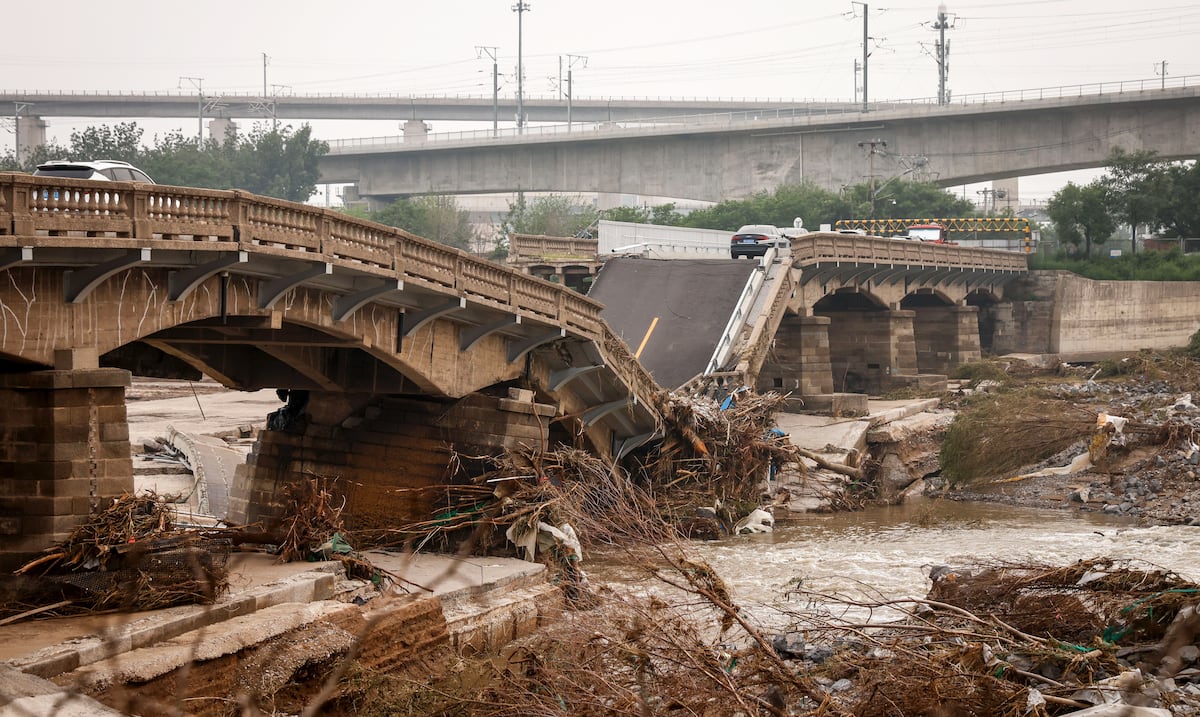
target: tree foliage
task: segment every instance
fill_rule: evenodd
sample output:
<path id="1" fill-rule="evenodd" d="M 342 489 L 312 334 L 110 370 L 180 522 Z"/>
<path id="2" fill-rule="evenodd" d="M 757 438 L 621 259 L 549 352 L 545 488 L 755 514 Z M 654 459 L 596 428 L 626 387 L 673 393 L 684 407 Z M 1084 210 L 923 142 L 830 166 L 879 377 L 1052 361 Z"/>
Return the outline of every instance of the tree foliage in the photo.
<path id="1" fill-rule="evenodd" d="M 681 222 L 685 226 L 733 231 L 743 225 L 767 223 L 790 228 L 796 218 L 800 218 L 806 228 L 814 229 L 823 224 L 831 224 L 840 219 L 865 218 L 872 216 L 871 204 L 872 188 L 866 184 L 853 185 L 840 193 L 830 192 L 810 182 L 781 186 L 772 191 L 759 192 L 744 199 L 724 201 L 709 208 L 693 211 Z M 974 204 L 956 197 L 931 183 L 898 179 L 873 189 L 876 203 L 876 216 L 902 218 L 975 216 Z"/>
<path id="2" fill-rule="evenodd" d="M 565 237 L 572 237 L 585 233 L 597 219 L 599 214 L 593 205 L 577 202 L 566 196 L 554 194 L 543 196 L 528 200 L 523 192 L 519 192 L 514 201 L 509 202 L 509 211 L 501 222 L 504 235 L 525 234 Z"/>
<path id="3" fill-rule="evenodd" d="M 1175 237 L 1200 237 L 1200 163 L 1192 163 L 1172 165 L 1164 168 L 1159 197 L 1162 201 L 1157 213 L 1157 221 L 1161 226 L 1165 235 Z"/>
<path id="4" fill-rule="evenodd" d="M 0 159 L 0 169 L 32 172 L 37 165 L 49 160 L 83 161 L 104 159 L 126 161 L 144 170 L 159 183 L 202 188 L 243 189 L 258 194 L 302 203 L 314 194 L 319 176 L 318 161 L 328 150 L 327 143 L 313 139 L 308 124 L 295 131 L 289 125 L 274 130 L 258 125 L 245 134 L 230 134 L 224 143 L 208 140 L 201 144 L 195 136 L 186 136 L 179 130 L 168 133 L 148 147 L 143 141 L 143 131 L 135 122 L 90 127 L 72 133 L 69 147 L 48 145 L 35 149 L 19 164 L 12 152 Z"/>
<path id="5" fill-rule="evenodd" d="M 1163 187 L 1166 165 L 1157 159 L 1155 153 L 1150 151 L 1128 152 L 1117 146 L 1108 157 L 1108 170 L 1101 181 L 1107 192 L 1113 215 L 1131 227 L 1131 248 L 1136 254 L 1136 229 L 1138 224 L 1156 221 L 1164 207 Z"/>
<path id="6" fill-rule="evenodd" d="M 469 211 L 460 208 L 453 196 L 425 196 L 416 198 L 398 200 L 377 212 L 367 213 L 365 218 L 405 230 L 415 235 L 465 250 L 471 250 L 477 233 L 470 223 Z"/>
<path id="7" fill-rule="evenodd" d="M 1102 182 L 1093 182 L 1083 187 L 1070 182 L 1047 202 L 1047 211 L 1055 227 L 1056 234 L 1060 242 L 1070 244 L 1076 247 L 1083 243 L 1085 256 L 1090 256 L 1093 244 L 1104 243 L 1117 228 L 1108 207 L 1108 193 Z"/>

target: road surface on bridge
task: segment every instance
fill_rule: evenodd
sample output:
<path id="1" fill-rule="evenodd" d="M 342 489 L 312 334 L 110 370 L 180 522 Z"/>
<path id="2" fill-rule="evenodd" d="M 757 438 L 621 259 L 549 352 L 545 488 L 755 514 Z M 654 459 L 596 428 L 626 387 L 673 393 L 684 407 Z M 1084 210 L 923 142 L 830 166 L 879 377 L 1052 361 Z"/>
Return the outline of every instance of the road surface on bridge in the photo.
<path id="1" fill-rule="evenodd" d="M 626 342 L 643 365 L 662 387 L 675 388 L 704 371 L 750 276 L 760 266 L 758 261 L 736 261 L 729 259 L 664 260 L 639 258 L 614 258 L 607 261 L 597 277 L 589 296 L 604 304 L 601 316 Z"/>

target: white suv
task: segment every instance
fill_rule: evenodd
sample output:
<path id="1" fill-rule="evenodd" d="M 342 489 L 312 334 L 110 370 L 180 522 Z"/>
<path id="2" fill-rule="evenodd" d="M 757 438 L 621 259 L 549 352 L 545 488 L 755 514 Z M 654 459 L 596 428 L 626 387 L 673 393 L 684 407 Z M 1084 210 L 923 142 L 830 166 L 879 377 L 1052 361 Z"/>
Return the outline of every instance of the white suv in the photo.
<path id="1" fill-rule="evenodd" d="M 77 162 L 59 160 L 48 162 L 38 166 L 32 175 L 78 179 L 124 181 L 154 183 L 153 179 L 144 172 L 123 161 L 113 160 L 81 161 Z"/>

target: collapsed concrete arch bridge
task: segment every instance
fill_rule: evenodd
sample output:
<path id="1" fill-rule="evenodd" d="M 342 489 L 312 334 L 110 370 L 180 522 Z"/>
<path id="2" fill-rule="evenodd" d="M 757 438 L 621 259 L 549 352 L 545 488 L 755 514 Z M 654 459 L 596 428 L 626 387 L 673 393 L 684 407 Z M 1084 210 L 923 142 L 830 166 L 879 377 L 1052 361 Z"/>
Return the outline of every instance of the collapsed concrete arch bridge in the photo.
<path id="1" fill-rule="evenodd" d="M 131 375 L 198 379 L 203 373 L 234 389 L 280 388 L 308 392 L 308 424 L 263 433 L 231 496 L 231 518 L 251 521 L 277 512 L 279 483 L 307 474 L 356 475 L 350 499 L 360 529 L 381 528 L 404 518 L 427 517 L 427 505 L 392 489 L 442 483 L 450 450 L 469 455 L 551 440 L 582 441 L 614 459 L 651 438 L 656 430 L 655 383 L 600 317 L 600 304 L 576 292 L 392 228 L 322 209 L 239 192 L 0 174 L 0 404 L 0 489 L 0 561 L 9 566 L 61 539 L 101 500 L 132 490 L 132 468 L 123 394 Z"/>

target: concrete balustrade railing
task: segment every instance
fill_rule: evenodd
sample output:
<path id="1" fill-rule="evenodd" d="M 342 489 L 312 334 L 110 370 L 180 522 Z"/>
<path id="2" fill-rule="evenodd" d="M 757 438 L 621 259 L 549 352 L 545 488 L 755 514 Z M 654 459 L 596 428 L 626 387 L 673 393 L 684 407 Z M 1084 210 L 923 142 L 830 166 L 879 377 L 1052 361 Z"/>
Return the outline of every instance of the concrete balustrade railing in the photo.
<path id="1" fill-rule="evenodd" d="M 803 266 L 826 262 L 869 263 L 938 267 L 988 271 L 1027 271 L 1028 267 L 1026 255 L 1007 251 L 847 234 L 825 233 L 812 233 L 792 240 L 792 260 L 795 265 Z"/>
<path id="2" fill-rule="evenodd" d="M 287 257 L 346 265 L 363 272 L 401 279 L 405 284 L 448 295 L 465 296 L 477 303 L 557 326 L 596 343 L 610 366 L 619 366 L 625 381 L 642 402 L 650 399 L 659 387 L 600 317 L 602 305 L 565 287 L 520 272 L 402 230 L 340 214 L 333 210 L 259 196 L 237 190 L 212 190 L 118 182 L 100 182 L 0 172 L 0 246 L 35 246 L 39 244 L 126 247 L 186 246 L 199 242 L 228 246 L 229 250 L 255 250 Z"/>
<path id="3" fill-rule="evenodd" d="M 515 259 L 530 257 L 595 257 L 598 250 L 598 240 L 592 239 L 556 237 L 540 235 L 515 234 L 510 237 L 510 256 Z"/>

